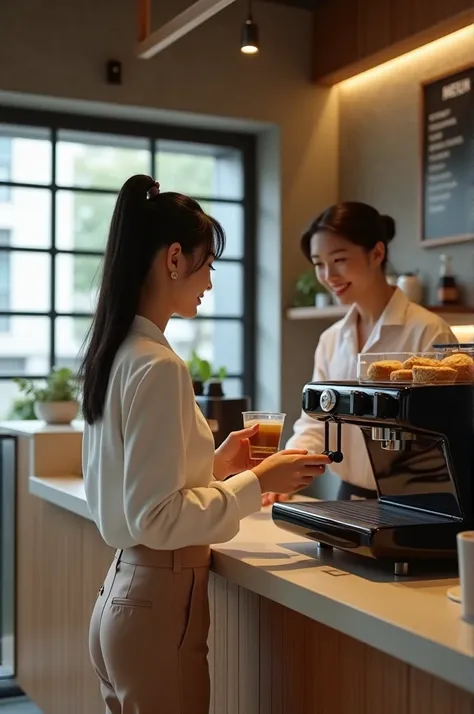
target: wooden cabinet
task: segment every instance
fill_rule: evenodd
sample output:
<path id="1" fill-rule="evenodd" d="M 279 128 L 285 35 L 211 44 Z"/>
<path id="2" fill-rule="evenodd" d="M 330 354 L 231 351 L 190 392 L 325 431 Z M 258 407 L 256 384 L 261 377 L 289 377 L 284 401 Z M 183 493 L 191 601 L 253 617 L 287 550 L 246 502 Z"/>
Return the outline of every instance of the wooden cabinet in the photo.
<path id="1" fill-rule="evenodd" d="M 313 75 L 316 82 L 330 85 L 343 80 L 470 24 L 474 23 L 474 7 L 471 0 L 333 0 L 321 4 L 314 13 L 314 54 Z"/>
<path id="2" fill-rule="evenodd" d="M 211 627 L 209 642 L 212 691 L 210 714 L 472 714 L 474 710 L 474 697 L 470 694 L 317 622 L 211 573 L 210 585 Z"/>

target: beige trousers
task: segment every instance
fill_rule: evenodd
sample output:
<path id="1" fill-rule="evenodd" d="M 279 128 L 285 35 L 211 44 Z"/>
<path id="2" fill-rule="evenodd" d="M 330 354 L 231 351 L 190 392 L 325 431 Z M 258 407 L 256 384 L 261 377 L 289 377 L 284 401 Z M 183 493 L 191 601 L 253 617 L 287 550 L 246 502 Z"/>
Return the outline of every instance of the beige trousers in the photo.
<path id="1" fill-rule="evenodd" d="M 156 551 L 140 546 L 118 552 L 97 597 L 90 624 L 90 652 L 93 665 L 99 678 L 107 714 L 209 714 L 209 674 L 207 658 L 207 641 L 209 626 L 208 581 L 210 550 L 206 547 L 192 547 L 174 551 Z"/>

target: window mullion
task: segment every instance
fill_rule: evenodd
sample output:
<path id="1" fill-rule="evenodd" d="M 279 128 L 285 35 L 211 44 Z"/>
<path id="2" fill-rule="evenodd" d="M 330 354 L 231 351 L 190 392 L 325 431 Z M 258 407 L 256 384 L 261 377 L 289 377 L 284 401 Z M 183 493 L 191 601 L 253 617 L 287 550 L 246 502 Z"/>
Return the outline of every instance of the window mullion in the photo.
<path id="1" fill-rule="evenodd" d="M 52 369 L 56 362 L 56 346 L 55 323 L 56 297 L 56 257 L 57 251 L 56 247 L 57 243 L 56 228 L 57 228 L 56 215 L 57 190 L 56 183 L 56 171 L 57 139 L 57 129 L 53 126 L 51 136 L 52 146 L 51 159 L 52 157 L 51 178 L 52 187 L 51 194 L 51 260 L 50 277 L 51 281 L 50 286 L 50 307 L 51 311 L 50 326 L 50 368 Z"/>
<path id="2" fill-rule="evenodd" d="M 152 177 L 156 180 L 157 180 L 156 173 L 156 141 L 153 137 L 151 140 L 150 138 L 150 150 L 151 154 L 150 169 L 150 173 Z"/>

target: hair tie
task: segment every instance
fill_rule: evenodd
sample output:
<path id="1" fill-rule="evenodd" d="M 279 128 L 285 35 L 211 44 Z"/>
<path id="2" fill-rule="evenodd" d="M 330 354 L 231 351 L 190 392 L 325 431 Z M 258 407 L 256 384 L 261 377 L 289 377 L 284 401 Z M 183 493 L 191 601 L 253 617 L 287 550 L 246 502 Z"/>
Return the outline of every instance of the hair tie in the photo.
<path id="1" fill-rule="evenodd" d="M 154 181 L 152 186 L 148 189 L 147 194 L 147 199 L 152 199 L 160 193 L 160 186 L 159 182 L 155 181 Z"/>

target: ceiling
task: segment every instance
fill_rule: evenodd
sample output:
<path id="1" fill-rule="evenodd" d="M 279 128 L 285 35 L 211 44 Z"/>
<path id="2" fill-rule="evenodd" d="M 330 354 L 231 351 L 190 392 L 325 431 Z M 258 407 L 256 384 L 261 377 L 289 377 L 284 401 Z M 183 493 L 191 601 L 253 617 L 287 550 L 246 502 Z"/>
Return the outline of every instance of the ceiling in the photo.
<path id="1" fill-rule="evenodd" d="M 276 4 L 280 4 L 304 9 L 313 10 L 325 0 L 266 0 L 267 2 L 271 2 Z"/>

